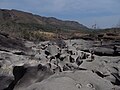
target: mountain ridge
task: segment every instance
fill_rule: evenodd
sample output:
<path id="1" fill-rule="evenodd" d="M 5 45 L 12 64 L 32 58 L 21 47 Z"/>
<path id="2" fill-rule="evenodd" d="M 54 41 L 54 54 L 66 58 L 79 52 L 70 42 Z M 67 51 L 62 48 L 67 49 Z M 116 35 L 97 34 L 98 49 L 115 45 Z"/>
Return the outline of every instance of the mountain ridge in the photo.
<path id="1" fill-rule="evenodd" d="M 46 17 L 30 13 L 31 12 L 26 12 L 18 10 L 12 9 L 11 10 L 5 9 L 0 9 L 0 32 L 3 33 L 9 34 L 9 35 L 13 37 L 13 36 L 19 38 L 21 38 L 29 40 L 46 40 L 55 39 L 57 37 L 57 33 L 61 34 L 59 33 L 65 34 L 61 36 L 66 37 L 67 37 L 67 38 L 71 36 L 71 35 L 75 35 L 73 33 L 77 32 L 82 33 L 88 33 L 89 30 L 90 29 L 85 26 L 79 23 L 80 22 L 65 20 L 61 20 L 54 17 Z"/>
<path id="2" fill-rule="evenodd" d="M 84 29 L 86 30 L 89 29 L 85 26 L 75 21 L 63 20 L 58 19 L 54 17 L 45 17 L 38 15 L 27 12 L 16 10 L 14 9 L 10 10 L 4 9 L 0 9 L 0 14 L 1 12 L 0 19 L 0 20 L 5 21 L 11 20 L 12 21 L 16 23 L 22 23 L 26 24 L 26 23 L 30 24 L 32 23 L 42 25 L 49 25 L 53 28 L 57 27 L 55 28 L 65 29 L 72 30 L 76 30 L 76 31 Z"/>

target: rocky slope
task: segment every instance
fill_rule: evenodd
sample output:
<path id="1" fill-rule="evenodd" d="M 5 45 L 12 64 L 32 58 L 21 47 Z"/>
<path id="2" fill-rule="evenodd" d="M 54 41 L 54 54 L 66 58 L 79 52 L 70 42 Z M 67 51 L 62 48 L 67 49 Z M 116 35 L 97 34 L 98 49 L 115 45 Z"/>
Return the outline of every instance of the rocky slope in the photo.
<path id="1" fill-rule="evenodd" d="M 56 29 L 63 31 L 67 31 L 67 30 L 71 31 L 72 30 L 80 31 L 84 30 L 82 31 L 89 29 L 83 25 L 78 23 L 79 22 L 73 21 L 65 21 L 57 19 L 53 17 L 44 17 L 37 15 L 35 15 L 31 13 L 21 11 L 15 10 L 10 10 L 0 9 L 0 30 L 3 30 L 9 27 L 11 27 L 8 29 L 17 29 L 22 30 L 20 29 L 24 30 L 23 29 L 37 30 L 52 31 L 54 32 Z M 8 27 L 5 27 L 6 26 Z"/>

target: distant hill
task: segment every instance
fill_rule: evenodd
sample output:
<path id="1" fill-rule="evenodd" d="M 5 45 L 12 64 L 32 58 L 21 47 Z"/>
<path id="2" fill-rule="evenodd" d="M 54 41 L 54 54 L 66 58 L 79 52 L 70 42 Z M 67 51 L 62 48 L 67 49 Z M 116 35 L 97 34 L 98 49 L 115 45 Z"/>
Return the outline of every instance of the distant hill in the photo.
<path id="1" fill-rule="evenodd" d="M 49 31 L 54 30 L 56 30 L 56 28 L 60 30 L 78 30 L 76 31 L 81 30 L 85 30 L 89 29 L 87 27 L 83 25 L 78 23 L 79 22 L 73 21 L 65 21 L 57 19 L 53 17 L 44 17 L 37 15 L 35 15 L 31 13 L 21 11 L 15 10 L 10 10 L 0 9 L 0 24 L 3 25 L 5 24 L 9 26 L 9 25 L 14 24 L 16 24 L 19 28 L 22 27 L 27 28 L 25 29 L 40 30 L 38 29 L 43 30 Z"/>
<path id="2" fill-rule="evenodd" d="M 2 32 L 10 34 L 13 36 L 18 36 L 25 37 L 25 38 L 29 36 L 26 34 L 32 35 L 38 31 L 41 32 L 39 31 L 46 32 L 50 32 L 55 33 L 56 31 L 61 32 L 85 32 L 90 29 L 87 28 L 87 27 L 75 21 L 65 21 L 57 19 L 53 17 L 45 17 L 37 15 L 34 15 L 34 14 L 22 11 L 15 10 L 11 9 L 13 10 L 0 9 L 0 32 Z M 40 35 L 37 35 L 38 39 L 39 38 L 38 36 Z M 30 33 L 32 34 L 29 34 Z M 24 34 L 26 35 L 23 35 Z"/>

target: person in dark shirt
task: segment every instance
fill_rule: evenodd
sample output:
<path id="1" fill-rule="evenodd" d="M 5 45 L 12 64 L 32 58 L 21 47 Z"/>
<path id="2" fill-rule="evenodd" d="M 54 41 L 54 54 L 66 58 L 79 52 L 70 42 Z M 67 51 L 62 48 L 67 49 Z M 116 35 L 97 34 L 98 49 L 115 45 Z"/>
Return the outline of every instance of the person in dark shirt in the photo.
<path id="1" fill-rule="evenodd" d="M 114 45 L 113 50 L 114 50 L 114 54 L 118 53 L 117 52 L 117 47 L 118 46 Z"/>

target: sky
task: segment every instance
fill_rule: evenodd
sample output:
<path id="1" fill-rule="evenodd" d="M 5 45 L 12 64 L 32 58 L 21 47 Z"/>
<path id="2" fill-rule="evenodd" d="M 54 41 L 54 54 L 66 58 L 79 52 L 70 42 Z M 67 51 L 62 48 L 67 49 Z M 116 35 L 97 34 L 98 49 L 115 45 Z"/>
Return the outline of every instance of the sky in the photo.
<path id="1" fill-rule="evenodd" d="M 14 9 L 23 11 L 30 12 L 34 14 L 41 15 L 39 16 L 53 17 L 64 20 L 78 21 L 80 23 L 90 28 L 93 26 L 91 25 L 97 24 L 97 27 L 100 28 L 106 28 L 115 27 L 119 25 L 120 25 L 120 0 L 0 0 L 0 8 L 3 9 Z"/>

